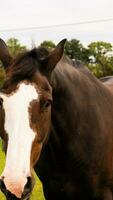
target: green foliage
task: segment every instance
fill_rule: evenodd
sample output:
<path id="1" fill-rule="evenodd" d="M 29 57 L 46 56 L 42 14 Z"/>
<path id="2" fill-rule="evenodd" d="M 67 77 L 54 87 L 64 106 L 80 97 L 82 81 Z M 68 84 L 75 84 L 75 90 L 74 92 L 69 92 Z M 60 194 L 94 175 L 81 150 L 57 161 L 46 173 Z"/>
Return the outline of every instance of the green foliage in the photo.
<path id="1" fill-rule="evenodd" d="M 7 42 L 7 45 L 12 55 L 15 55 L 25 50 L 26 50 L 26 46 L 21 45 L 18 39 L 14 38 L 10 38 Z"/>
<path id="2" fill-rule="evenodd" d="M 89 60 L 89 54 L 88 49 L 87 49 L 84 47 L 83 46 L 80 42 L 79 40 L 73 39 L 71 40 L 66 42 L 65 48 L 65 52 L 71 59 L 75 60 L 79 60 L 85 63 L 87 63 Z"/>
<path id="3" fill-rule="evenodd" d="M 93 42 L 87 46 L 89 47 L 87 48 L 86 48 L 81 44 L 79 40 L 73 39 L 71 40 L 66 42 L 65 49 L 65 53 L 72 59 L 79 60 L 86 64 L 91 71 L 92 71 L 95 76 L 100 77 L 104 76 L 111 75 L 113 74 L 113 48 L 111 44 L 106 42 L 101 41 L 97 42 Z"/>
<path id="4" fill-rule="evenodd" d="M 95 42 L 90 43 L 86 49 L 79 41 L 80 40 L 74 39 L 71 40 L 66 42 L 65 48 L 65 52 L 70 58 L 74 60 L 78 60 L 82 62 L 87 65 L 90 70 L 98 77 L 104 76 L 111 75 L 113 74 L 113 48 L 111 44 L 106 42 L 101 41 Z M 21 45 L 17 38 L 10 38 L 7 42 L 7 44 L 12 54 L 15 55 L 21 52 L 22 51 L 26 50 L 26 46 Z M 51 41 L 44 40 L 40 45 L 42 47 L 44 47 L 50 50 L 50 51 L 54 49 L 55 48 L 55 44 Z M 1 73 L 1 71 L 0 69 L 0 75 Z M 1 79 L 1 75 L 0 76 L 0 80 Z M 1 67 L 1 62 L 0 65 Z M 1 80 L 0 81 L 1 84 Z"/>
<path id="5" fill-rule="evenodd" d="M 93 42 L 88 45 L 89 50 L 92 55 L 98 60 L 98 57 L 101 56 L 105 56 L 107 53 L 112 51 L 112 45 L 109 43 L 101 41 L 97 42 Z"/>
<path id="6" fill-rule="evenodd" d="M 109 43 L 104 42 L 100 41 L 101 42 L 93 42 L 90 44 L 89 44 L 88 48 L 90 57 L 90 61 L 88 65 L 89 69 L 98 77 L 106 76 L 108 75 L 112 75 L 113 73 L 113 49 L 111 44 Z"/>
<path id="7" fill-rule="evenodd" d="M 40 45 L 40 46 L 48 49 L 51 50 L 55 48 L 55 44 L 51 41 L 45 41 L 47 40 L 43 41 Z"/>

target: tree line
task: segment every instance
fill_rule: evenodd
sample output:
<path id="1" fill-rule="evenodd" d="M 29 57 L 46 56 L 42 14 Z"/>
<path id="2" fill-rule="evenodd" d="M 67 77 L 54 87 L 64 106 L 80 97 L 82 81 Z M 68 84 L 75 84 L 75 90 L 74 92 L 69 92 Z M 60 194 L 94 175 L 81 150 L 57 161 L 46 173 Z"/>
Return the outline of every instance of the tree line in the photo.
<path id="1" fill-rule="evenodd" d="M 113 47 L 111 44 L 111 43 L 100 41 L 95 42 L 91 42 L 87 47 L 84 47 L 82 43 L 78 40 L 77 39 L 74 39 L 67 41 L 65 47 L 65 54 L 67 55 L 73 60 L 79 61 L 86 65 L 92 72 L 93 74 L 99 78 L 104 76 L 113 75 Z M 18 39 L 14 38 L 10 38 L 7 42 L 8 47 L 12 54 L 15 55 L 18 53 L 27 49 L 27 47 L 21 44 L 20 43 Z M 41 46 L 49 49 L 50 51 L 55 48 L 55 44 L 51 41 L 44 40 L 39 46 Z"/>

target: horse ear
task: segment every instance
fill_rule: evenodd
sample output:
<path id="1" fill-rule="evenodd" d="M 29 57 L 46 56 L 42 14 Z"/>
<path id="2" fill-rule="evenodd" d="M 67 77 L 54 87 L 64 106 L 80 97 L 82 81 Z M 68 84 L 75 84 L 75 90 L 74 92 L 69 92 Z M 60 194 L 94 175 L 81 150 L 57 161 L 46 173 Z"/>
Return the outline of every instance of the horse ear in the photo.
<path id="1" fill-rule="evenodd" d="M 48 74 L 50 74 L 60 60 L 62 58 L 64 50 L 64 46 L 66 41 L 66 39 L 62 39 L 64 40 L 60 41 L 53 51 L 51 52 L 47 58 L 43 59 L 41 64 L 42 64 L 43 71 L 44 71 Z"/>
<path id="2" fill-rule="evenodd" d="M 4 68 L 7 68 L 11 62 L 12 61 L 12 57 L 9 52 L 8 48 L 5 42 L 0 38 L 0 60 L 2 61 Z"/>

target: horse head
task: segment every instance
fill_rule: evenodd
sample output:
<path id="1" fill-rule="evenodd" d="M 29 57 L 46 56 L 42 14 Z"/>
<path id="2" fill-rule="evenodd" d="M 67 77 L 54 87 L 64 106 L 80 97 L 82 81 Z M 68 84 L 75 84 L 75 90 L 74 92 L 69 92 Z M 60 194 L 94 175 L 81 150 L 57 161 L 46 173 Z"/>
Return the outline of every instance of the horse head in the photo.
<path id="1" fill-rule="evenodd" d="M 6 79 L 3 87 L 0 92 L 0 135 L 4 142 L 5 146 L 6 158 L 6 162 L 5 167 L 1 175 L 0 180 L 0 185 L 1 189 L 5 194 L 7 199 L 11 199 L 12 195 L 16 199 L 23 199 L 29 196 L 32 190 L 33 186 L 33 178 L 32 171 L 35 164 L 38 160 L 41 152 L 42 147 L 46 141 L 48 137 L 49 132 L 51 123 L 51 115 L 52 93 L 52 88 L 50 82 L 52 72 L 55 67 L 62 57 L 64 48 L 65 40 L 62 40 L 50 54 L 46 49 L 42 48 L 36 48 L 30 51 L 28 51 L 14 58 L 10 54 L 6 45 L 4 41 L 0 39 L 0 58 L 6 71 Z"/>

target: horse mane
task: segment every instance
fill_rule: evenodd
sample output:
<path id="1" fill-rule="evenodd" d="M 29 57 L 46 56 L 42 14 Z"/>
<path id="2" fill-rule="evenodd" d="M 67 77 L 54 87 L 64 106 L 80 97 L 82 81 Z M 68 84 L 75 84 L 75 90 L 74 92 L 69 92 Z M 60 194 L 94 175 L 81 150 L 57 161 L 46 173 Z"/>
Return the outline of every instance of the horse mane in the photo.
<path id="1" fill-rule="evenodd" d="M 41 61 L 48 56 L 50 52 L 45 48 L 41 47 L 37 47 L 39 48 L 35 48 L 29 51 L 24 52 L 18 55 L 13 61 L 10 67 L 8 69 L 7 67 L 6 75 L 6 79 L 3 89 L 7 89 L 10 84 L 15 83 L 13 84 L 18 84 L 19 82 L 24 80 L 29 81 L 31 81 L 34 74 L 38 71 L 40 72 L 41 70 Z M 61 87 L 64 88 L 64 86 L 68 86 L 69 81 L 71 80 L 71 83 L 78 85 L 79 82 L 80 86 L 84 81 L 90 84 L 92 83 L 92 84 L 96 85 L 96 87 L 101 84 L 92 74 L 88 68 L 86 67 L 81 63 L 77 64 L 79 63 L 74 62 L 68 57 L 65 55 L 64 54 L 62 58 L 53 71 L 51 80 L 51 84 L 53 87 L 54 88 L 58 87 L 57 88 Z"/>
<path id="2" fill-rule="evenodd" d="M 9 80 L 12 82 L 18 82 L 24 80 L 30 80 L 35 73 L 36 71 L 40 71 L 41 67 L 41 61 L 48 56 L 50 52 L 46 48 L 42 47 L 37 47 L 39 48 L 33 48 L 32 50 L 21 53 L 17 56 L 16 56 L 11 64 L 11 65 L 6 71 L 8 81 Z M 64 55 L 63 56 L 60 62 L 62 66 L 62 71 L 65 73 L 67 71 L 65 65 L 69 65 L 68 73 L 70 70 L 71 72 L 71 68 L 75 67 L 78 71 L 81 67 L 83 71 L 91 73 L 85 66 L 80 62 L 71 60 L 68 56 Z M 59 68 L 58 72 L 59 71 L 61 67 L 60 68 L 60 64 L 57 65 L 59 66 L 55 68 Z"/>
<path id="3" fill-rule="evenodd" d="M 49 51 L 46 49 L 42 47 L 38 47 L 40 48 L 35 48 L 30 51 L 27 51 L 20 54 L 14 59 L 11 65 L 6 72 L 7 74 L 7 79 L 10 79 L 10 81 L 14 81 L 16 82 L 26 79 L 24 80 L 29 80 L 34 74 L 36 71 L 40 69 L 41 61 L 41 60 L 45 58 L 49 55 Z"/>

